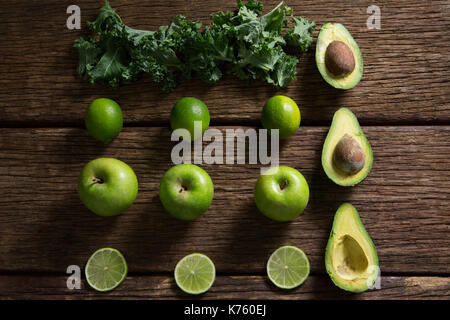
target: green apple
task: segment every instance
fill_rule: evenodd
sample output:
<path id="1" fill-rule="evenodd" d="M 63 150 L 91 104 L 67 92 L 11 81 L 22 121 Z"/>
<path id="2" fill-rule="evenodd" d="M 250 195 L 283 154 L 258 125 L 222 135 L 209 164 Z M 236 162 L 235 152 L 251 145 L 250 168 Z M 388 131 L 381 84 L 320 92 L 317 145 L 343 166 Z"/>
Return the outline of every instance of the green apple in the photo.
<path id="1" fill-rule="evenodd" d="M 125 163 L 119 160 L 112 158 L 99 158 L 89 162 L 82 170 L 78 182 L 78 193 L 83 204 L 93 212 L 100 216 L 114 216 L 119 214 L 128 209 L 132 204 L 136 198 L 138 191 L 138 180 L 133 170 Z"/>
<path id="2" fill-rule="evenodd" d="M 271 219 L 278 221 L 287 221 L 292 220 L 300 215 L 308 204 L 309 196 L 309 189 L 307 181 L 300 172 L 290 167 L 284 166 L 271 168 L 259 177 L 255 186 L 254 193 L 254 199 L 257 207 L 264 215 Z"/>
<path id="3" fill-rule="evenodd" d="M 163 206 L 170 214 L 176 218 L 184 220 L 192 220 L 197 218 L 203 214 L 210 206 L 212 202 L 214 191 L 213 183 L 209 175 L 201 168 L 195 165 L 189 164 L 179 164 L 168 170 L 162 177 L 159 188 L 160 198 Z"/>

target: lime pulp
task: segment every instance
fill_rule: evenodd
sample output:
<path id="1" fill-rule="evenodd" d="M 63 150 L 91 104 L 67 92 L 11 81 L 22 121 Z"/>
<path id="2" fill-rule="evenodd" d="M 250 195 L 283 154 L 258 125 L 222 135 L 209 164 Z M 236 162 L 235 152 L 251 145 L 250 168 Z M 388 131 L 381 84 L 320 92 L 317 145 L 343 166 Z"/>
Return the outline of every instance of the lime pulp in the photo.
<path id="1" fill-rule="evenodd" d="M 270 280 L 278 287 L 284 289 L 292 289 L 301 285 L 308 277 L 310 270 L 310 265 L 306 254 L 298 248 L 293 246 L 283 246 L 274 251 L 267 262 L 267 273 Z"/>
<path id="2" fill-rule="evenodd" d="M 121 284 L 125 278 L 128 270 L 126 261 L 123 255 L 118 250 L 111 248 L 103 248 L 96 251 L 89 259 L 85 268 L 85 273 L 88 284 L 94 289 L 98 291 L 104 292 L 113 290 Z"/>
<path id="3" fill-rule="evenodd" d="M 191 294 L 201 294 L 209 290 L 215 279 L 215 267 L 210 258 L 203 254 L 197 253 L 193 253 L 182 258 L 177 264 L 174 272 L 175 280 L 179 288 L 185 292 Z"/>

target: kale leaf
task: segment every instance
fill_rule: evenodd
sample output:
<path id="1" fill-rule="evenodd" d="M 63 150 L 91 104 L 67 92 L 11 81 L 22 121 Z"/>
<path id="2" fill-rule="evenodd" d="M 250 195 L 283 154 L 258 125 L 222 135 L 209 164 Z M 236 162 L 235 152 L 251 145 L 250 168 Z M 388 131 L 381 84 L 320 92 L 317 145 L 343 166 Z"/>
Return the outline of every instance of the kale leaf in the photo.
<path id="1" fill-rule="evenodd" d="M 263 8 L 262 2 L 255 0 L 242 1 L 238 0 L 236 12 L 218 12 L 211 15 L 211 23 L 202 29 L 202 23 L 189 20 L 183 15 L 176 16 L 169 26 L 162 26 L 156 31 L 139 30 L 128 27 L 106 1 L 101 8 L 95 21 L 87 23 L 89 28 L 95 36 L 80 37 L 74 44 L 79 53 L 78 72 L 83 75 L 92 83 L 105 83 L 115 88 L 123 84 L 138 80 L 143 73 L 149 73 L 155 82 L 160 83 L 164 92 L 171 92 L 177 87 L 176 74 L 179 73 L 189 80 L 195 73 L 206 83 L 213 84 L 221 79 L 226 69 L 240 79 L 248 81 L 260 80 L 279 87 L 286 87 L 296 76 L 297 58 L 285 53 L 284 48 L 287 45 L 300 48 L 305 53 L 313 42 L 312 34 L 315 24 L 301 17 L 293 17 L 291 9 L 281 3 L 267 14 L 261 16 Z M 290 21 L 295 26 L 287 29 Z"/>
<path id="2" fill-rule="evenodd" d="M 311 34 L 315 27 L 315 23 L 311 22 L 306 19 L 302 17 L 297 18 L 293 17 L 293 20 L 295 24 L 295 28 L 290 28 L 288 32 L 284 36 L 287 44 L 293 47 L 299 47 L 305 53 L 313 43 L 313 39 Z"/>

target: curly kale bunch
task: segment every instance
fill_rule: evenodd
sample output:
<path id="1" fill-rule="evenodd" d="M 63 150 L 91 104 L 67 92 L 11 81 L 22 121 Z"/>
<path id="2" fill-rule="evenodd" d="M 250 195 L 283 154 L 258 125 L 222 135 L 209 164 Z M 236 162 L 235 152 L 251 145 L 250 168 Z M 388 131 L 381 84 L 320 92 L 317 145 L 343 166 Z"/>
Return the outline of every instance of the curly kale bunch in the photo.
<path id="1" fill-rule="evenodd" d="M 202 30 L 200 22 L 191 21 L 182 15 L 177 16 L 169 26 L 161 26 L 158 31 L 139 30 L 128 27 L 106 1 L 100 10 L 96 20 L 88 23 L 88 27 L 96 36 L 81 37 L 75 41 L 74 46 L 79 50 L 79 59 L 78 72 L 83 75 L 92 83 L 105 83 L 115 88 L 124 83 L 129 83 L 138 79 L 144 73 L 150 73 L 154 81 L 161 84 L 163 92 L 172 92 L 176 87 L 176 72 L 180 73 L 189 80 L 196 73 L 205 83 L 214 84 L 222 78 L 225 63 L 230 66 L 227 70 L 240 79 L 249 81 L 261 80 L 279 87 L 286 87 L 296 76 L 296 68 L 298 61 L 296 57 L 285 53 L 284 48 L 290 46 L 298 48 L 303 52 L 307 51 L 313 41 L 311 34 L 316 24 L 301 17 L 293 17 L 291 9 L 281 3 L 266 15 L 260 16 L 264 6 L 258 0 L 250 0 L 245 3 L 238 0 L 236 12 L 218 12 L 211 15 L 211 23 Z"/>

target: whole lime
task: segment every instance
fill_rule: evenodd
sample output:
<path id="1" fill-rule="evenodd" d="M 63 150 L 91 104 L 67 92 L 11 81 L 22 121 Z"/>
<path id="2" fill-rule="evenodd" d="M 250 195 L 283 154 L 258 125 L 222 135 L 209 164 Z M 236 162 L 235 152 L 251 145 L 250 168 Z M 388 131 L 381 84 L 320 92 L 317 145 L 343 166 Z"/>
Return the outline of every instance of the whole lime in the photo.
<path id="1" fill-rule="evenodd" d="M 269 130 L 269 134 L 271 129 L 279 129 L 279 137 L 282 139 L 290 138 L 299 128 L 301 118 L 300 111 L 296 103 L 291 98 L 284 96 L 274 96 L 267 101 L 263 108 L 261 119 L 263 127 Z"/>
<path id="2" fill-rule="evenodd" d="M 88 108 L 85 117 L 85 125 L 90 135 L 95 138 L 105 143 L 108 143 L 114 139 L 120 132 L 123 126 L 123 115 L 120 106 L 113 100 L 105 98 L 100 98 L 93 101 Z"/>
<path id="3" fill-rule="evenodd" d="M 206 105 L 201 100 L 191 97 L 185 97 L 176 102 L 171 112 L 170 119 L 171 128 L 174 130 L 179 129 L 186 129 L 190 134 L 190 140 L 192 141 L 197 139 L 202 136 L 209 126 L 210 120 L 210 116 L 209 111 Z M 197 123 L 197 131 L 195 129 Z"/>

